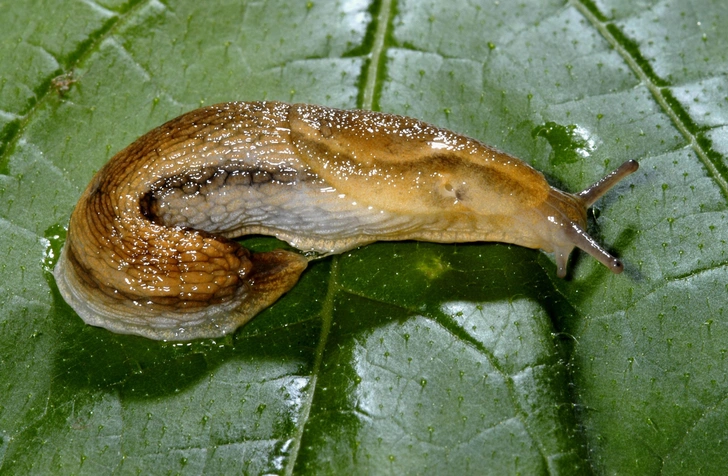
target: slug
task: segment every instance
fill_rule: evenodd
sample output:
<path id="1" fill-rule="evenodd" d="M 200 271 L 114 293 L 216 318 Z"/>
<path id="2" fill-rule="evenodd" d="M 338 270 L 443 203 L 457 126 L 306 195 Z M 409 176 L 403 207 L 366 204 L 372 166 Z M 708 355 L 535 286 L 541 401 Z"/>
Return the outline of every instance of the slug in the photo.
<path id="1" fill-rule="evenodd" d="M 506 242 L 554 253 L 559 277 L 565 277 L 568 255 L 577 246 L 618 274 L 623 265 L 586 234 L 586 209 L 621 179 L 638 169 L 637 161 L 629 161 L 585 191 L 574 195 L 550 187 L 542 174 L 521 161 L 474 140 L 411 118 L 376 112 L 339 110 L 321 106 L 272 102 L 232 102 L 197 109 L 157 127 L 117 154 L 94 176 L 71 215 L 66 242 L 54 272 L 60 294 L 87 324 L 158 340 L 180 340 L 222 336 L 244 324 L 294 286 L 310 259 L 341 252 L 379 240 L 419 240 L 445 243 L 483 241 Z M 281 250 L 253 254 L 229 238 L 248 234 L 274 235 L 305 254 Z"/>

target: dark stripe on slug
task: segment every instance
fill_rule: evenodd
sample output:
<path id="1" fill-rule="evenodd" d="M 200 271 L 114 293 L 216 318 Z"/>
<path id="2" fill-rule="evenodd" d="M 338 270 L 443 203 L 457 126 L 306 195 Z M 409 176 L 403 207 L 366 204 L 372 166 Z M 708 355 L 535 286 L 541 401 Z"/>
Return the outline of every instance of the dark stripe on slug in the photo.
<path id="1" fill-rule="evenodd" d="M 245 167 L 236 164 L 223 167 L 209 167 L 197 170 L 189 174 L 166 177 L 153 183 L 150 188 L 140 199 L 140 210 L 143 216 L 154 223 L 165 225 L 160 218 L 160 201 L 164 202 L 167 195 L 174 190 L 180 190 L 185 196 L 206 196 L 227 187 L 240 187 L 261 186 L 267 184 L 292 184 L 302 181 L 309 180 L 316 177 L 307 171 L 303 172 L 282 166 L 277 169 L 267 170 L 260 168 Z"/>
<path id="2" fill-rule="evenodd" d="M 501 194 L 516 197 L 524 203 L 531 201 L 539 203 L 546 199 L 547 189 L 538 185 L 538 179 L 544 180 L 541 174 L 525 164 L 519 164 L 519 169 L 514 165 L 507 167 L 497 167 L 487 161 L 465 160 L 456 154 L 444 152 L 446 153 L 434 153 L 416 160 L 398 163 L 399 169 L 393 169 L 403 173 L 410 173 L 417 171 L 446 172 L 452 176 L 461 178 L 460 182 L 467 182 L 469 187 L 477 187 L 483 190 L 498 190 Z M 452 184 L 454 195 L 460 201 L 469 199 L 467 189 L 461 187 L 456 184 Z M 531 180 L 523 180 L 529 176 Z"/>
<path id="3" fill-rule="evenodd" d="M 151 191 L 144 194 L 140 199 L 140 210 L 143 216 L 152 222 L 156 223 L 157 213 L 157 199 Z"/>

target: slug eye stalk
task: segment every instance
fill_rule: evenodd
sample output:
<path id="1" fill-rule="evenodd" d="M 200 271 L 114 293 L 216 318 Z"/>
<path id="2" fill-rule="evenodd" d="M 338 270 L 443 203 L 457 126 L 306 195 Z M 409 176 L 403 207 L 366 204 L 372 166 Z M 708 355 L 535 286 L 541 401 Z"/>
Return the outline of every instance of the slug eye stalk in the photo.
<path id="1" fill-rule="evenodd" d="M 564 233 L 571 244 L 589 254 L 615 274 L 621 273 L 624 269 L 623 263 L 617 258 L 613 256 L 598 243 L 585 231 L 584 226 L 569 220 L 565 225 Z M 618 183 L 639 169 L 638 161 L 630 160 L 625 162 L 618 168 L 583 191 L 573 196 L 585 214 L 587 208 L 591 206 L 600 198 Z M 557 253 L 557 275 L 561 278 L 566 277 L 566 267 L 570 250 L 566 253 Z"/>
<path id="2" fill-rule="evenodd" d="M 586 208 L 591 207 L 594 203 L 619 182 L 639 169 L 639 163 L 635 160 L 628 160 L 615 170 L 589 187 L 578 194 L 578 197 L 582 199 Z"/>
<path id="3" fill-rule="evenodd" d="M 600 198 L 620 181 L 638 170 L 639 166 L 638 162 L 634 160 L 630 160 L 625 162 L 617 169 L 578 194 L 587 208 L 591 206 Z M 578 247 L 592 256 L 614 273 L 618 274 L 622 272 L 624 268 L 623 263 L 605 250 L 583 230 L 574 226 L 572 236 L 577 247 Z"/>

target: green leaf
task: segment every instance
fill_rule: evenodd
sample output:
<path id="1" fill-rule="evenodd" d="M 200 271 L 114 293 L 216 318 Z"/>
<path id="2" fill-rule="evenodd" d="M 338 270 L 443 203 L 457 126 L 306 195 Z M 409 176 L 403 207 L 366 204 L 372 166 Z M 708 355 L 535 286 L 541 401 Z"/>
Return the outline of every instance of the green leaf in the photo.
<path id="1" fill-rule="evenodd" d="M 222 2 L 161 1 L 28 1 L 3 4 L 0 20 L 0 382 L 0 471 L 10 474 L 195 473 L 398 473 L 721 474 L 728 468 L 728 272 L 726 202 L 728 192 L 728 13 L 722 0 L 632 2 L 613 0 L 503 2 L 399 0 Z M 86 326 L 59 296 L 50 272 L 65 237 L 64 226 L 84 186 L 111 156 L 149 129 L 200 105 L 224 101 L 266 99 L 374 109 L 413 116 L 481 140 L 525 159 L 563 190 L 578 192 L 628 159 L 638 159 L 642 168 L 596 204 L 589 231 L 624 260 L 627 271 L 615 277 L 588 256 L 574 255 L 568 280 L 557 279 L 552 258 L 540 252 L 501 244 L 379 243 L 313 264 L 293 291 L 232 336 L 184 343 L 157 342 Z M 271 240 L 245 240 L 255 248 L 276 246 Z"/>

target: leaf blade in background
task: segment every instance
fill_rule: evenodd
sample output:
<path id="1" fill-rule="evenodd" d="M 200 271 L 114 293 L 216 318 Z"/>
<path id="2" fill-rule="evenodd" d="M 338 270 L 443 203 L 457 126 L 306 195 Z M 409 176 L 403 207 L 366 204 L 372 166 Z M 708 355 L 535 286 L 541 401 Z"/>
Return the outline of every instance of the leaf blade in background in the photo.
<path id="1" fill-rule="evenodd" d="M 197 2 L 27 2 L 8 5 L 0 18 L 0 86 L 0 239 L 4 252 L 0 274 L 0 468 L 10 473 L 75 473 L 172 471 L 186 473 L 454 472 L 679 474 L 685 469 L 719 472 L 726 467 L 726 305 L 726 83 L 728 35 L 722 27 L 728 13 L 720 1 L 632 2 L 414 2 L 219 2 L 213 6 Z M 186 110 L 220 101 L 267 99 L 318 103 L 336 107 L 370 107 L 410 115 L 477 138 L 527 160 L 567 192 L 581 190 L 627 159 L 639 159 L 642 169 L 598 203 L 590 232 L 625 260 L 626 273 L 616 277 L 586 256 L 573 257 L 569 280 L 557 280 L 551 259 L 540 252 L 496 244 L 380 243 L 313 264 L 292 292 L 231 337 L 180 344 L 154 342 L 85 326 L 60 298 L 48 271 L 64 238 L 63 224 L 95 170 L 139 135 Z M 269 241 L 251 239 L 252 247 L 277 246 Z"/>

